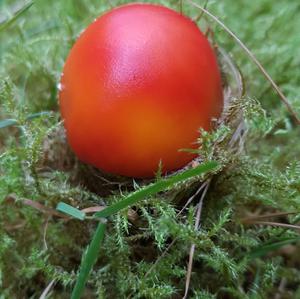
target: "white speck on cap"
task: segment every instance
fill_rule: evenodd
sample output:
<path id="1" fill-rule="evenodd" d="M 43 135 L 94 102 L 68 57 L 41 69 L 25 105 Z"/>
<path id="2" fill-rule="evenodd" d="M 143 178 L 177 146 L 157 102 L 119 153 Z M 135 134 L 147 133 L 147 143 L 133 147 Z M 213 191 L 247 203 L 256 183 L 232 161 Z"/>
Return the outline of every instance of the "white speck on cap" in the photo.
<path id="1" fill-rule="evenodd" d="M 57 89 L 60 91 L 62 91 L 64 87 L 61 83 L 58 83 L 57 85 Z"/>

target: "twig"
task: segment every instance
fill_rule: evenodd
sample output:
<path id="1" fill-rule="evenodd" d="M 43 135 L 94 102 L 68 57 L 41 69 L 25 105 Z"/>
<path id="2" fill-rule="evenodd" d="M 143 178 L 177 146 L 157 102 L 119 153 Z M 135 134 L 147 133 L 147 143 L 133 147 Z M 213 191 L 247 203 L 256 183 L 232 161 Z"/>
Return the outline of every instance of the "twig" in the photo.
<path id="1" fill-rule="evenodd" d="M 207 187 L 208 181 L 204 181 L 206 182 L 202 183 L 195 193 L 191 196 L 180 211 L 176 214 L 176 218 L 182 213 L 193 200 L 203 189 Z M 172 241 L 159 257 L 157 259 L 155 262 L 146 273 L 145 276 L 145 277 L 149 275 L 161 260 L 167 253 L 173 245 L 174 245 L 178 238 L 176 238 L 172 240 Z"/>
<path id="2" fill-rule="evenodd" d="M 267 225 L 280 227 L 289 228 L 300 230 L 300 226 L 291 224 L 281 223 L 274 222 L 260 221 L 255 221 L 251 222 L 252 224 Z"/>
<path id="3" fill-rule="evenodd" d="M 190 249 L 189 260 L 186 278 L 185 288 L 185 292 L 183 298 L 184 299 L 188 298 L 188 294 L 191 277 L 193 262 L 194 255 L 195 251 L 195 244 L 192 244 Z M 203 201 L 208 189 L 211 180 L 208 180 L 204 190 L 199 201 L 196 214 L 195 229 L 196 230 L 198 230 L 200 225 L 201 216 Z"/>
<path id="4" fill-rule="evenodd" d="M 239 68 L 236 64 L 231 58 L 230 56 L 222 47 L 218 46 L 217 51 L 221 54 L 222 60 L 226 63 L 230 70 L 232 75 L 233 75 L 234 79 L 237 84 L 237 89 L 238 89 L 235 96 L 233 97 L 237 98 L 241 98 L 244 96 L 245 92 L 245 82 L 242 74 Z M 228 103 L 228 98 L 226 99 L 225 97 L 225 101 L 227 100 Z M 229 104 L 225 102 L 225 106 L 227 104 Z M 227 88 L 230 86 L 226 86 Z"/>
<path id="5" fill-rule="evenodd" d="M 44 249 L 47 250 L 48 250 L 47 242 L 46 240 L 46 236 L 48 228 L 48 227 L 50 216 L 47 216 L 44 227 L 43 234 Z"/>
<path id="6" fill-rule="evenodd" d="M 243 218 L 242 217 L 241 222 L 246 223 L 252 222 L 257 220 L 258 219 L 262 219 L 281 216 L 286 216 L 291 215 L 298 214 L 298 212 L 278 212 L 276 213 L 266 214 L 262 215 L 254 216 Z"/>
<path id="7" fill-rule="evenodd" d="M 41 299 L 46 299 L 46 297 L 55 283 L 55 280 L 53 279 L 44 290 L 40 297 L 38 298 Z"/>
<path id="8" fill-rule="evenodd" d="M 90 206 L 92 207 L 85 208 L 80 211 L 83 212 L 87 214 L 88 213 L 93 213 L 101 211 L 105 208 L 107 207 L 105 206 Z"/>
<path id="9" fill-rule="evenodd" d="M 193 19 L 194 22 L 198 22 L 202 17 L 204 12 L 202 11 L 201 10 L 200 14 L 199 14 L 194 18 Z M 206 0 L 206 1 L 203 6 L 205 8 L 205 10 L 208 4 L 209 0 Z"/>
<path id="10" fill-rule="evenodd" d="M 173 239 L 172 241 L 164 251 L 156 260 L 155 262 L 146 273 L 144 277 L 147 277 L 152 271 L 160 261 L 167 253 L 173 245 L 174 245 L 178 238 Z"/>
<path id="11" fill-rule="evenodd" d="M 203 182 L 194 194 L 190 197 L 182 208 L 176 215 L 177 218 L 180 214 L 182 214 L 182 213 L 193 200 L 203 189 L 204 188 L 205 188 L 207 184 L 207 180 L 206 182 Z"/>
<path id="12" fill-rule="evenodd" d="M 114 6 L 111 0 L 107 0 L 108 3 L 110 7 L 111 8 L 115 7 Z"/>
<path id="13" fill-rule="evenodd" d="M 291 224 L 295 224 L 299 222 L 300 220 L 300 215 L 298 215 L 298 217 L 297 215 L 293 221 L 291 221 Z M 278 237 L 282 236 L 287 230 L 289 228 L 285 228 L 276 236 Z"/>
<path id="14" fill-rule="evenodd" d="M 184 13 L 183 12 L 183 0 L 179 0 L 179 4 L 180 14 Z"/>
<path id="15" fill-rule="evenodd" d="M 277 294 L 276 295 L 274 299 L 278 299 L 282 298 L 283 292 L 284 294 L 284 289 L 286 285 L 287 282 L 286 278 L 282 278 L 279 285 Z"/>
<path id="16" fill-rule="evenodd" d="M 276 84 L 268 73 L 262 65 L 257 59 L 255 56 L 239 38 L 222 22 L 214 15 L 204 8 L 190 0 L 185 0 L 202 11 L 207 15 L 210 17 L 224 29 L 240 46 L 246 53 L 250 58 L 256 65 L 267 80 L 269 81 L 271 85 L 287 108 L 290 113 L 294 118 L 298 125 L 300 125 L 300 119 L 283 93 L 277 84 Z"/>
<path id="17" fill-rule="evenodd" d="M 66 219 L 68 219 L 70 218 L 52 208 L 47 207 L 40 203 L 36 201 L 34 201 L 30 199 L 24 198 L 19 199 L 21 200 L 17 200 L 17 197 L 13 194 L 9 194 L 5 199 L 5 201 L 10 202 L 15 202 L 13 203 L 19 202 L 23 204 L 31 207 L 38 210 L 43 213 L 50 216 L 55 216 Z"/>

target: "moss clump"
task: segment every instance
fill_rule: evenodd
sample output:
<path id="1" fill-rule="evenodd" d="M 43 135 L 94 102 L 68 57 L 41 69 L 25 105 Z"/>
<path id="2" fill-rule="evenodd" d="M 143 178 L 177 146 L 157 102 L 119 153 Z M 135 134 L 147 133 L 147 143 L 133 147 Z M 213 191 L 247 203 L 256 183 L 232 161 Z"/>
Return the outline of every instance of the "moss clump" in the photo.
<path id="1" fill-rule="evenodd" d="M 184 292 L 190 244 L 196 245 L 190 288 L 190 298 L 252 298 L 298 298 L 300 294 L 300 276 L 298 232 L 291 228 L 279 227 L 273 224 L 287 223 L 296 225 L 299 220 L 300 200 L 299 130 L 257 70 L 228 36 L 212 24 L 217 42 L 236 59 L 242 70 L 247 89 L 247 97 L 232 103 L 232 107 L 244 111 L 247 135 L 241 152 L 229 152 L 225 146 L 234 126 L 227 122 L 214 133 L 202 135 L 202 157 L 210 158 L 211 152 L 225 168 L 212 179 L 203 204 L 200 230 L 195 231 L 195 212 L 200 193 L 182 214 L 177 214 L 184 204 L 200 187 L 197 181 L 180 184 L 173 189 L 150 198 L 111 219 L 98 262 L 90 276 L 84 298 L 181 298 Z M 90 173 L 70 154 L 60 130 L 56 85 L 66 55 L 82 29 L 110 5 L 91 0 L 79 1 L 39 1 L 7 26 L 0 25 L 0 54 L 2 59 L 0 67 L 0 120 L 14 120 L 15 125 L 0 129 L 0 291 L 2 298 L 37 298 L 52 281 L 51 296 L 55 298 L 68 298 L 75 281 L 82 254 L 94 231 L 96 223 L 92 221 L 65 220 L 33 208 L 29 200 L 53 209 L 60 200 L 81 208 L 112 203 L 146 182 L 108 181 L 97 172 L 89 179 Z M 269 70 L 275 81 L 279 83 L 299 114 L 299 78 L 297 53 L 299 20 L 294 12 L 300 10 L 299 1 L 291 0 L 288 4 L 269 0 L 255 0 L 243 7 L 240 3 L 227 0 L 210 4 L 209 9 L 214 12 L 245 41 Z M 18 7 L 5 0 L 0 6 L 9 19 Z M 260 224 L 255 224 L 257 215 L 281 213 L 278 217 L 259 219 Z M 199 13 L 185 4 L 184 11 L 193 17 Z M 28 116 L 43 111 L 51 112 L 28 121 Z M 176 7 L 177 2 L 161 2 Z"/>

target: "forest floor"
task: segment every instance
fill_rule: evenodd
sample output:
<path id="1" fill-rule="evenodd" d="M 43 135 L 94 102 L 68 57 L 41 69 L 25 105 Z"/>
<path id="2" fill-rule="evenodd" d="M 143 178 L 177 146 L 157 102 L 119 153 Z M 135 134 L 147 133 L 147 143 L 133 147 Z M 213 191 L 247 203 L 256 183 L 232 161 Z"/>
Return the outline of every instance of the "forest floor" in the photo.
<path id="1" fill-rule="evenodd" d="M 189 298 L 294 299 L 300 298 L 300 161 L 300 128 L 269 82 L 237 42 L 220 26 L 206 15 L 202 15 L 198 25 L 203 28 L 209 24 L 216 44 L 227 52 L 241 71 L 246 93 L 234 101 L 241 111 L 247 128 L 242 151 L 232 153 L 218 141 L 228 138 L 234 128 L 224 125 L 216 132 L 203 137 L 202 154 L 209 156 L 212 149 L 216 149 L 213 158 L 221 164 L 221 170 L 210 178 L 210 186 L 203 201 L 200 230 L 195 230 L 195 216 L 199 196 L 178 216 L 180 209 L 197 190 L 205 178 L 199 177 L 179 183 L 165 191 L 149 197 L 134 206 L 111 217 L 97 263 L 89 278 L 83 298 L 182 298 L 185 291 L 187 277 L 190 273 Z M 76 279 L 82 255 L 96 228 L 95 221 L 66 220 L 55 214 L 55 207 L 60 201 L 81 209 L 116 202 L 136 189 L 148 185 L 148 181 L 114 181 L 101 178 L 97 171 L 78 162 L 67 147 L 61 123 L 57 100 L 58 84 L 66 56 L 82 30 L 98 16 L 112 6 L 128 2 L 122 1 L 77 0 L 24 2 L 26 1 L 1 0 L 0 5 L 0 264 L 0 298 L 69 298 Z M 241 1 L 230 0 L 214 1 L 198 0 L 198 5 L 205 6 L 239 37 L 255 55 L 281 89 L 296 114 L 300 117 L 300 4 L 298 0 L 281 1 L 263 0 Z M 200 11 L 189 2 L 183 1 L 183 12 L 193 18 L 199 17 Z M 191 243 L 196 245 L 192 271 L 187 270 Z M 179 11 L 178 1 L 163 0 L 158 2 Z"/>

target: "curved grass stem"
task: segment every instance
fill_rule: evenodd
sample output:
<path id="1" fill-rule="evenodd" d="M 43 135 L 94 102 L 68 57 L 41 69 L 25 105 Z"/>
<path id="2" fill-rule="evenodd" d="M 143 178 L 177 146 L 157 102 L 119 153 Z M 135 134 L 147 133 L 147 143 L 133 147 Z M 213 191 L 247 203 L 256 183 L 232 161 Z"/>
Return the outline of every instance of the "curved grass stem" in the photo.
<path id="1" fill-rule="evenodd" d="M 197 4 L 190 0 L 185 0 L 189 3 L 200 10 L 211 18 L 223 28 L 239 45 L 245 52 L 248 56 L 256 65 L 259 69 L 263 75 L 270 83 L 272 87 L 278 95 L 281 100 L 285 105 L 290 113 L 293 117 L 299 126 L 300 124 L 300 119 L 299 117 L 294 110 L 292 106 L 279 87 L 274 81 L 262 65 L 255 56 L 241 40 L 221 21 L 214 15 L 206 9 Z"/>

